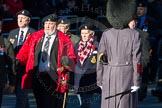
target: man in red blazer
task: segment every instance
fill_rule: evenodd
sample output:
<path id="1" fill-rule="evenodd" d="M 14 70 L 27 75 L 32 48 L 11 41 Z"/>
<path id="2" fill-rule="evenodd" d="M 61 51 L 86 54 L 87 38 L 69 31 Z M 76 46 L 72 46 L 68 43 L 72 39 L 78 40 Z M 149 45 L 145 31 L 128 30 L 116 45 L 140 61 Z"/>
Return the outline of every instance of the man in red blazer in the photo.
<path id="1" fill-rule="evenodd" d="M 57 16 L 55 14 L 51 14 L 44 18 L 43 21 L 44 25 L 44 29 L 43 29 L 31 34 L 25 42 L 16 57 L 21 65 L 25 65 L 26 63 L 26 72 L 23 76 L 22 81 L 22 88 L 23 88 L 27 89 L 32 87 L 38 108 L 55 108 L 59 106 L 59 108 L 60 108 L 63 107 L 58 105 L 62 105 L 63 99 L 63 93 L 65 93 L 67 89 L 68 72 L 72 71 L 73 67 L 74 67 L 76 55 L 75 55 L 73 46 L 72 42 L 68 36 L 66 36 L 61 32 L 56 29 Z"/>

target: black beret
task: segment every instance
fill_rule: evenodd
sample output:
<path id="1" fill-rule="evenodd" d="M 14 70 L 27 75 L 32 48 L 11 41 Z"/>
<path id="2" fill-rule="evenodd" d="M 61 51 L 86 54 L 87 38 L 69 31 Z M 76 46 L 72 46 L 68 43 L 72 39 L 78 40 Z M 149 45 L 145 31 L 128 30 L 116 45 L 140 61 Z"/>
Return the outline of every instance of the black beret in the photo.
<path id="1" fill-rule="evenodd" d="M 43 18 L 42 22 L 45 23 L 43 22 L 47 21 L 57 22 L 57 15 L 55 14 L 51 14 Z"/>
<path id="2" fill-rule="evenodd" d="M 141 1 L 137 2 L 137 7 L 147 7 L 147 2 L 145 1 Z"/>
<path id="3" fill-rule="evenodd" d="M 83 24 L 79 27 L 79 31 L 84 30 L 82 29 L 89 30 L 94 30 L 94 26 L 90 24 Z"/>
<path id="4" fill-rule="evenodd" d="M 16 13 L 17 17 L 19 15 L 23 15 L 29 17 L 31 17 L 31 15 L 29 11 L 27 10 L 22 10 Z"/>
<path id="5" fill-rule="evenodd" d="M 70 23 L 69 19 L 61 18 L 60 18 L 57 23 L 58 24 L 66 24 L 70 25 Z"/>

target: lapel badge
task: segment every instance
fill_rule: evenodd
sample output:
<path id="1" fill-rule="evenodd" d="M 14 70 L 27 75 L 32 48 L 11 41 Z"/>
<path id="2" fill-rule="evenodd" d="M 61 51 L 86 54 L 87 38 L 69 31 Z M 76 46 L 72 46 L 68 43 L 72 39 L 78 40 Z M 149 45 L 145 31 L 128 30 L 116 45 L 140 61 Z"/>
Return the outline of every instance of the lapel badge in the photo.
<path id="1" fill-rule="evenodd" d="M 16 38 L 19 36 L 15 35 L 15 39 Z"/>
<path id="2" fill-rule="evenodd" d="M 14 38 L 10 38 L 9 42 L 10 41 L 13 45 L 15 41 L 15 39 Z"/>
<path id="3" fill-rule="evenodd" d="M 91 60 L 91 63 L 94 63 L 92 64 L 96 63 L 96 57 L 94 55 Z"/>

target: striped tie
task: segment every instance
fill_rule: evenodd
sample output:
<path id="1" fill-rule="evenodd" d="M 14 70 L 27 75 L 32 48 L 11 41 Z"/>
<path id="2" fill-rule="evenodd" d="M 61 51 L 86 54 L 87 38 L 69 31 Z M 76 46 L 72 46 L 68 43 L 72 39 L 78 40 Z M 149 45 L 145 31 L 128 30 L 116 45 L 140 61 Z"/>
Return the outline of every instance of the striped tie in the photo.
<path id="1" fill-rule="evenodd" d="M 50 43 L 51 36 L 48 36 L 43 49 L 42 56 L 42 60 L 44 63 L 47 59 L 48 52 Z"/>
<path id="2" fill-rule="evenodd" d="M 21 33 L 19 39 L 19 45 L 22 45 L 23 44 L 23 40 L 24 36 L 23 35 L 24 31 L 21 31 Z"/>

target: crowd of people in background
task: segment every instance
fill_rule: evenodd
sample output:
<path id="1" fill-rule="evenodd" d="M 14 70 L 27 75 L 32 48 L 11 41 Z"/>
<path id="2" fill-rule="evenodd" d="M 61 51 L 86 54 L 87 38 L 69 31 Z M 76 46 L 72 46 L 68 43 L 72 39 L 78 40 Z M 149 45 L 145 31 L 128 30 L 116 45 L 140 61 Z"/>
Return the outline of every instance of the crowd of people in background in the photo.
<path id="1" fill-rule="evenodd" d="M 23 9 L 25 9 L 31 12 L 32 15 L 35 16 L 44 17 L 49 14 L 55 12 L 58 14 L 56 15 L 68 15 L 77 14 L 80 16 L 82 16 L 86 14 L 87 12 L 87 16 L 89 12 L 97 14 L 103 14 L 104 16 L 106 9 L 106 0 L 103 0 L 99 2 L 99 0 L 63 0 L 40 0 L 42 1 L 36 0 L 1 0 L 0 5 L 0 16 L 7 17 L 14 17 L 16 13 L 17 12 Z M 82 14 L 83 13 L 85 14 Z"/>
<path id="2" fill-rule="evenodd" d="M 72 85 L 75 93 L 80 95 L 83 102 L 81 108 L 88 108 L 91 103 L 84 103 L 84 99 L 91 98 L 94 93 L 99 93 L 100 95 L 102 89 L 106 90 L 107 88 L 102 87 L 101 84 L 97 84 L 96 76 L 97 54 L 98 46 L 100 39 L 104 42 L 102 34 L 104 30 L 98 30 L 95 24 L 87 20 L 88 21 L 79 22 L 78 34 L 69 32 L 71 28 L 70 19 L 62 18 L 58 20 L 57 16 L 77 15 L 79 17 L 94 19 L 98 16 L 106 16 L 106 8 L 107 0 L 36 0 L 0 0 L 0 20 L 7 18 L 17 19 L 17 25 L 9 24 L 18 27 L 9 31 L 6 41 L 10 41 L 8 46 L 10 51 L 6 54 L 9 56 L 14 56 L 10 61 L 9 67 L 11 76 L 9 90 L 12 94 L 15 89 L 16 97 L 16 108 L 29 108 L 28 95 L 28 90 L 26 89 L 32 88 L 36 99 L 37 107 L 40 108 L 51 107 L 65 105 L 64 101 L 57 98 L 56 95 L 64 98 L 67 92 L 68 94 L 67 85 L 64 85 L 68 79 L 70 85 Z M 129 24 L 130 29 L 138 31 L 141 36 L 142 46 L 142 66 L 143 64 L 142 81 L 141 86 L 135 89 L 139 89 L 139 101 L 143 101 L 147 96 L 148 84 L 157 83 L 156 88 L 152 90 L 152 95 L 158 97 L 159 101 L 162 101 L 162 75 L 161 48 L 160 43 L 162 39 L 162 0 L 136 0 L 136 13 L 133 20 Z M 42 26 L 39 31 L 38 28 L 32 28 L 30 24 L 33 16 L 40 17 Z M 84 92 L 78 88 L 88 87 L 88 86 L 95 84 L 92 90 Z M 107 20 L 99 22 L 109 28 L 113 27 Z M 44 47 L 50 46 L 50 49 L 46 49 L 47 62 L 44 62 Z M 49 88 L 42 87 L 39 79 L 43 79 Z M 104 59 L 104 65 L 107 64 L 107 56 L 111 55 L 109 52 L 103 53 L 108 54 Z M 101 53 L 106 46 L 99 45 L 99 50 Z M 0 30 L 2 36 L 4 27 L 0 22 Z M 46 42 L 46 41 L 54 43 L 56 45 L 60 45 L 61 47 L 54 46 Z M 58 73 L 49 73 L 53 71 L 58 71 Z M 31 75 L 31 70 L 34 70 L 32 77 Z M 3 48 L 0 47 L 0 55 Z M 54 89 L 56 89 L 56 93 L 52 93 Z M 52 54 L 56 56 L 53 57 L 49 56 Z M 76 63 L 75 67 L 73 62 L 69 62 L 72 61 Z M 57 50 L 51 50 L 55 47 Z M 47 37 L 53 37 L 49 39 L 49 41 Z M 0 44 L 4 44 L 3 40 Z M 69 51 L 65 50 L 65 46 Z M 131 32 L 137 35 L 136 32 Z M 69 43 L 67 45 L 63 42 Z M 59 82 L 55 81 L 57 78 Z M 57 94 L 53 96 L 50 94 Z M 67 38 L 61 38 L 65 36 Z M 10 47 L 11 43 L 13 47 Z M 1 86 L 0 93 L 2 90 Z M 56 68 L 61 70 L 56 70 Z M 15 85 L 15 88 L 12 86 Z M 4 83 L 0 85 L 4 85 Z"/>

